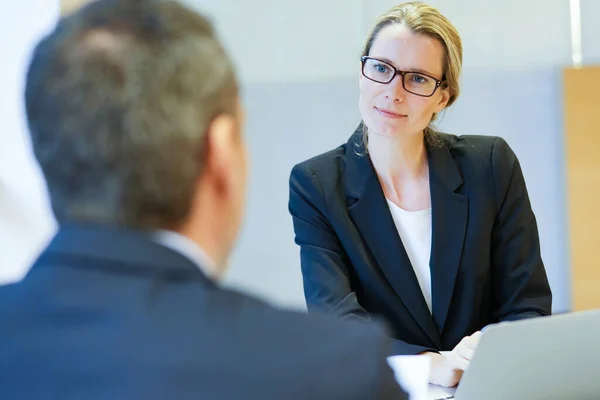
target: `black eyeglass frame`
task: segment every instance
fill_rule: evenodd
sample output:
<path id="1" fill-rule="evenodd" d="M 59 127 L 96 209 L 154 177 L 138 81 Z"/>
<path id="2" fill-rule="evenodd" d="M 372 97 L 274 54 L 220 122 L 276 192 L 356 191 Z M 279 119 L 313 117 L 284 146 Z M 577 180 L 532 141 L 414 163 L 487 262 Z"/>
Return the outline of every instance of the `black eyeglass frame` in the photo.
<path id="1" fill-rule="evenodd" d="M 374 82 L 384 84 L 389 84 L 397 75 L 401 76 L 403 88 L 408 92 L 417 96 L 424 97 L 430 97 L 434 95 L 437 90 L 446 80 L 440 80 L 430 75 L 421 72 L 413 71 L 403 71 L 399 70 L 388 62 L 374 57 L 362 56 L 361 59 L 362 67 L 361 71 L 363 76 L 368 79 Z M 436 85 L 431 94 L 429 95 L 425 95 L 416 93 L 406 88 L 405 83 L 405 75 L 410 73 L 421 75 L 425 76 L 434 80 Z M 368 59 L 377 61 L 389 66 L 394 70 L 394 73 L 388 81 L 379 81 L 369 77 L 365 73 L 365 68 L 366 62 Z"/>

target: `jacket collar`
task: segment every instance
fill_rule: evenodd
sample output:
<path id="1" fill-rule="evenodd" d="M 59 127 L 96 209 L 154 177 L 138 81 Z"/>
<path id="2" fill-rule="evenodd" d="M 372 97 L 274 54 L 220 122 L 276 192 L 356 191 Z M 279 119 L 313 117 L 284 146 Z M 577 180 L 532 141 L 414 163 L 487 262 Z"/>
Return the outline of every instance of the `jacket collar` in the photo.
<path id="1" fill-rule="evenodd" d="M 175 275 L 196 278 L 212 285 L 212 281 L 192 261 L 178 252 L 159 244 L 152 239 L 151 233 L 147 232 L 93 225 L 76 225 L 71 224 L 60 226 L 58 231 L 34 266 L 63 264 L 63 260 L 73 260 L 73 262 L 68 262 L 69 266 L 77 268 L 93 268 L 119 270 L 119 272 L 144 275 L 153 274 L 169 276 Z M 43 260 L 53 259 L 51 263 Z"/>

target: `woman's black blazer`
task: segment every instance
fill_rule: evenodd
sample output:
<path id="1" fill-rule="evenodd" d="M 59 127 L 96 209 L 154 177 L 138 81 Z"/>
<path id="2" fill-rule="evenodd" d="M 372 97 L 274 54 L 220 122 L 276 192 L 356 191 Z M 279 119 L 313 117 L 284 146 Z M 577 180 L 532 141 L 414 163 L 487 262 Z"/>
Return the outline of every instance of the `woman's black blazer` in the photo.
<path id="1" fill-rule="evenodd" d="M 461 136 L 438 134 L 438 144 L 427 144 L 432 212 L 432 245 L 430 261 L 432 292 L 432 314 L 428 309 L 415 274 L 399 236 L 371 161 L 363 146 L 360 126 L 345 145 L 294 166 L 291 173 L 289 207 L 293 220 L 296 242 L 300 247 L 304 291 L 309 311 L 322 311 L 342 317 L 359 319 L 384 318 L 396 342 L 395 354 L 414 354 L 429 350 L 451 350 L 463 337 L 494 323 L 547 315 L 551 313 L 551 292 L 541 257 L 537 226 L 517 157 L 502 138 L 487 136 Z"/>

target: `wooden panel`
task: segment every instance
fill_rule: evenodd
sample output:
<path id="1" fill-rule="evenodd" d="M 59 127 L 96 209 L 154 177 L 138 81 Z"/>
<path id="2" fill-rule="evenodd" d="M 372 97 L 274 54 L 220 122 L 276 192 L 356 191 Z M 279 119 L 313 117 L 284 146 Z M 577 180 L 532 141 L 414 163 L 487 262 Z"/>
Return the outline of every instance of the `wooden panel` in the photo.
<path id="1" fill-rule="evenodd" d="M 587 67 L 579 69 L 566 69 L 563 73 L 567 186 L 568 194 L 568 215 L 569 219 L 572 285 L 572 310 L 582 310 L 600 307 L 600 67 Z"/>

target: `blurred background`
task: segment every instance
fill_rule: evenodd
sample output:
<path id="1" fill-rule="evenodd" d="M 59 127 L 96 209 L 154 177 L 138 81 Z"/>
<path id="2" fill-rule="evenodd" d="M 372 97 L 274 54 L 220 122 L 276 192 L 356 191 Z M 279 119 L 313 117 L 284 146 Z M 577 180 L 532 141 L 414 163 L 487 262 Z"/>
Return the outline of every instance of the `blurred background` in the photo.
<path id="1" fill-rule="evenodd" d="M 593 283 L 600 294 L 600 268 L 594 268 L 595 238 L 589 224 L 600 220 L 593 198 L 599 199 L 600 163 L 586 179 L 571 179 L 578 170 L 578 149 L 590 149 L 581 159 L 600 160 L 600 155 L 588 131 L 596 126 L 589 124 L 580 129 L 581 114 L 592 121 L 596 119 L 589 107 L 600 105 L 594 98 L 600 93 L 600 71 L 593 78 L 583 77 L 578 71 L 589 71 L 588 66 L 600 63 L 600 0 L 431 0 L 427 3 L 436 7 L 456 25 L 464 44 L 464 61 L 460 100 L 438 121 L 438 127 L 447 133 L 497 135 L 506 139 L 520 159 L 539 228 L 543 257 L 554 294 L 553 308 L 556 313 L 586 306 L 574 307 L 577 282 Z M 305 309 L 299 260 L 299 249 L 294 243 L 292 223 L 287 210 L 289 173 L 294 164 L 344 143 L 359 123 L 358 102 L 359 59 L 366 34 L 377 16 L 399 2 L 387 0 L 185 0 L 188 4 L 211 17 L 238 68 L 248 118 L 246 131 L 251 157 L 251 177 L 245 224 L 225 284 L 256 295 L 276 305 L 296 309 Z M 5 95 L 1 97 L 4 129 L 0 131 L 0 278 L 4 282 L 20 279 L 55 229 L 39 170 L 29 150 L 21 101 L 25 67 L 34 41 L 55 22 L 61 11 L 67 12 L 83 1 L 75 0 L 0 0 L 4 38 L 0 72 Z M 565 97 L 582 100 L 578 90 L 593 96 L 581 106 L 566 107 Z M 581 259 L 574 262 L 576 246 L 581 243 Z M 586 68 L 572 70 L 575 38 L 575 64 Z M 577 202 L 577 196 L 587 199 L 585 204 Z"/>

